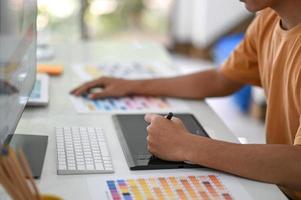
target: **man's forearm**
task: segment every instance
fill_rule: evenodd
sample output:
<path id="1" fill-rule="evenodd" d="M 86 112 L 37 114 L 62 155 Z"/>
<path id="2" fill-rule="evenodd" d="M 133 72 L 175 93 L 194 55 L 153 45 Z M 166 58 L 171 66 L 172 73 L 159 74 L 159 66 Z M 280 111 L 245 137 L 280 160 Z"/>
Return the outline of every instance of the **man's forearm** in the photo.
<path id="1" fill-rule="evenodd" d="M 198 138 L 198 136 L 193 136 L 190 141 L 194 144 L 189 146 L 192 148 L 186 151 L 187 160 L 201 165 L 220 170 L 240 176 L 251 179 L 272 183 L 293 189 L 301 190 L 301 146 L 277 145 L 246 144 L 248 145 L 230 143 L 204 138 Z"/>
<path id="2" fill-rule="evenodd" d="M 136 86 L 133 92 L 134 94 L 145 95 L 171 96 L 174 97 L 196 99 L 202 99 L 208 97 L 219 96 L 223 96 L 228 95 L 239 89 L 242 85 L 226 79 L 218 71 L 214 69 L 188 75 L 171 78 L 167 78 L 147 80 L 140 81 L 139 85 Z"/>

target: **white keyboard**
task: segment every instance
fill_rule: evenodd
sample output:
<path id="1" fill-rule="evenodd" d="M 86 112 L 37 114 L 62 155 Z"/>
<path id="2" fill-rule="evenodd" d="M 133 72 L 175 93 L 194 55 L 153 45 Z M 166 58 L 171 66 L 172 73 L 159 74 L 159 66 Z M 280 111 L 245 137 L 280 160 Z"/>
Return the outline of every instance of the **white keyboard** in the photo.
<path id="1" fill-rule="evenodd" d="M 101 173 L 113 173 L 114 171 L 111 157 L 108 148 L 105 136 L 103 131 L 101 128 L 87 127 L 57 127 L 56 130 L 57 157 L 57 174 L 78 174 Z"/>

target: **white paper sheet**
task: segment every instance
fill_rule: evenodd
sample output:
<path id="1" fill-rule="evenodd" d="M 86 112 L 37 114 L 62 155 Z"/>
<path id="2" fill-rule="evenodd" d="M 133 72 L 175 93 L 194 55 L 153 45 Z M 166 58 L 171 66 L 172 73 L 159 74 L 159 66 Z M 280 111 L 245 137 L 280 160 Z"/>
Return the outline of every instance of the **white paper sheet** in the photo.
<path id="1" fill-rule="evenodd" d="M 161 112 L 180 112 L 189 111 L 189 107 L 183 101 L 176 99 L 169 98 L 145 97 L 133 97 L 113 98 L 98 100 L 92 100 L 82 97 L 70 96 L 70 99 L 78 113 L 141 113 L 152 112 L 156 113 Z"/>

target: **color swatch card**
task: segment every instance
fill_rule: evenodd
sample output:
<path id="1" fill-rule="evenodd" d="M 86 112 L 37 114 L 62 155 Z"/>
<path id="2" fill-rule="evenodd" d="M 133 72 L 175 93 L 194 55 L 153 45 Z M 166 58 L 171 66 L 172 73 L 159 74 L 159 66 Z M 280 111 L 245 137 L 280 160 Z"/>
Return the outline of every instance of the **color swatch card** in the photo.
<path id="1" fill-rule="evenodd" d="M 177 175 L 163 176 L 147 176 L 131 178 L 121 178 L 107 179 L 104 184 L 105 186 L 108 199 L 115 200 L 188 200 L 229 200 L 240 199 L 249 200 L 251 199 L 249 195 L 240 184 L 232 177 L 219 174 L 208 173 L 210 174 L 196 175 L 183 175 L 181 176 Z M 96 184 L 91 181 L 89 185 Z M 92 194 L 95 200 L 95 194 Z"/>
<path id="2" fill-rule="evenodd" d="M 127 113 L 131 112 L 134 113 L 157 112 L 183 111 L 188 110 L 188 106 L 183 102 L 181 100 L 168 98 L 145 97 L 135 96 L 131 97 L 115 98 L 110 98 L 98 100 L 91 100 L 87 98 L 83 97 L 78 97 L 70 96 L 71 100 L 74 106 L 78 112 L 83 113 L 96 113 L 94 112 L 103 113 Z"/>
<path id="3" fill-rule="evenodd" d="M 110 180 L 106 181 L 108 188 L 110 196 L 113 200 L 124 200 L 161 199 L 202 199 L 207 200 L 212 199 L 216 199 L 233 200 L 234 198 L 222 183 L 218 176 L 214 175 L 207 176 L 199 176 L 177 177 L 173 176 L 169 177 L 149 178 L 132 179 L 128 179 Z"/>
<path id="4" fill-rule="evenodd" d="M 78 75 L 84 80 L 89 80 L 101 77 L 102 76 L 109 76 L 121 78 L 134 79 L 144 79 L 176 75 L 176 70 L 166 66 L 162 66 L 159 64 L 150 64 L 134 62 L 127 63 L 123 63 L 113 62 L 109 63 L 93 64 L 78 64 L 73 66 L 73 69 L 77 75 Z"/>

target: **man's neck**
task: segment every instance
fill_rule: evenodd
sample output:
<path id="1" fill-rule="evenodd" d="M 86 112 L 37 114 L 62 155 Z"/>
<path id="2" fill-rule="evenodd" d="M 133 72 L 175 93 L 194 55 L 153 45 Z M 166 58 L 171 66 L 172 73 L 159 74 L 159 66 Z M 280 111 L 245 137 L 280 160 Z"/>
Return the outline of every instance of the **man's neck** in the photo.
<path id="1" fill-rule="evenodd" d="M 289 1 L 280 0 L 278 4 L 274 5 L 272 8 L 278 13 L 281 18 L 281 22 L 282 28 L 286 29 L 287 30 L 291 29 L 297 25 L 301 23 L 301 1 L 299 0 L 287 0 Z"/>

